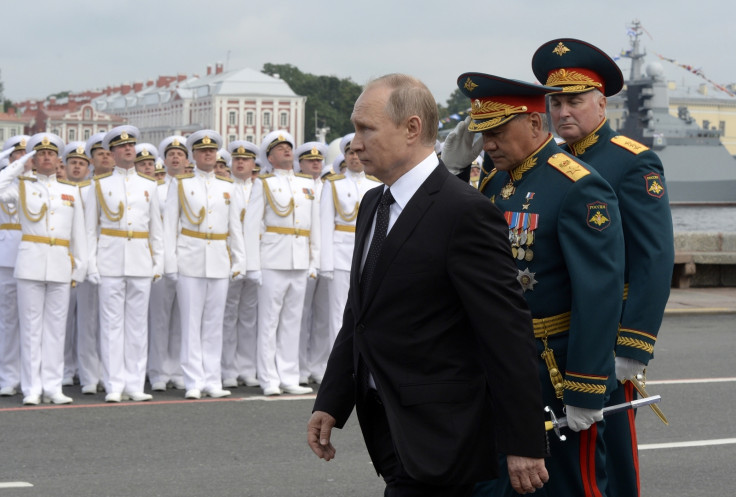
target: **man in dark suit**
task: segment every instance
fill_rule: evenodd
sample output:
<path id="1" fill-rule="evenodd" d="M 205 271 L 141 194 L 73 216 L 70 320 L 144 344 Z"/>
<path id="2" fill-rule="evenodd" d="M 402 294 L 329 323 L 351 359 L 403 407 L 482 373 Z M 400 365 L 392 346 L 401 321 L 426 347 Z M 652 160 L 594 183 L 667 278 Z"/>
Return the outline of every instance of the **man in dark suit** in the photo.
<path id="1" fill-rule="evenodd" d="M 508 455 L 509 476 L 516 491 L 524 493 L 540 488 L 548 478 L 544 463 L 546 440 L 532 326 L 508 243 L 507 226 L 498 209 L 472 187 L 448 173 L 433 151 L 438 125 L 436 103 L 426 86 L 412 77 L 393 74 L 371 81 L 356 102 L 352 117 L 356 132 L 352 144 L 366 170 L 386 184 L 366 193 L 358 216 L 349 294 L 342 327 L 334 345 L 308 427 L 308 443 L 317 456 L 329 461 L 336 453 L 330 441 L 332 427 L 343 427 L 355 406 L 372 463 L 387 483 L 385 496 L 469 496 L 474 483 L 497 475 L 497 452 Z"/>

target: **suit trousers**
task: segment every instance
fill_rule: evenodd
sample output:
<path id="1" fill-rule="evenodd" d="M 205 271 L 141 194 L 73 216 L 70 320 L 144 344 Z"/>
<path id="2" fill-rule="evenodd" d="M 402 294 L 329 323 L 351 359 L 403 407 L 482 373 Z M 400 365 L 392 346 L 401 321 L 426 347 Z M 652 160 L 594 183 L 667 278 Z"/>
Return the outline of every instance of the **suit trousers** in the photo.
<path id="1" fill-rule="evenodd" d="M 7 267 L 0 267 L 0 316 L 0 388 L 11 387 L 17 389 L 20 385 L 20 339 L 16 280 L 13 275 L 14 269 Z"/>
<path id="2" fill-rule="evenodd" d="M 473 484 L 442 486 L 429 485 L 418 481 L 411 477 L 404 469 L 398 457 L 392 440 L 389 426 L 385 411 L 377 392 L 373 390 L 369 390 L 363 407 L 368 411 L 366 416 L 371 419 L 370 428 L 361 426 L 365 438 L 369 437 L 373 440 L 376 451 L 374 464 L 377 468 L 381 467 L 381 475 L 386 483 L 385 497 L 469 497 L 473 489 Z"/>
<path id="3" fill-rule="evenodd" d="M 278 270 L 262 269 L 262 283 L 258 291 L 258 337 L 257 341 L 258 355 L 257 361 L 258 377 L 261 388 L 276 388 L 280 386 L 296 386 L 299 382 L 299 341 L 301 320 L 307 280 L 307 270 Z"/>
<path id="4" fill-rule="evenodd" d="M 311 377 L 321 382 L 325 370 L 331 344 L 329 340 L 329 313 L 328 280 L 320 277 L 316 279 L 308 277 L 301 322 L 300 335 L 299 361 L 300 373 L 300 382 Z"/>
<path id="5" fill-rule="evenodd" d="M 109 277 L 103 276 L 99 285 L 100 340 L 101 358 L 105 388 L 108 393 L 138 393 L 144 390 L 147 356 L 148 336 L 147 321 L 148 305 L 152 280 L 148 277 Z"/>
<path id="6" fill-rule="evenodd" d="M 230 280 L 226 278 L 207 278 L 191 277 L 179 275 L 177 287 L 182 330 L 181 355 L 180 360 L 187 390 L 218 390 L 222 389 L 221 372 L 221 364 L 224 310 Z"/>
<path id="7" fill-rule="evenodd" d="M 77 309 L 77 287 L 70 288 L 69 307 L 67 314 L 64 350 L 64 367 L 63 378 L 71 380 L 77 373 L 77 329 L 78 321 L 76 309 Z"/>
<path id="8" fill-rule="evenodd" d="M 181 382 L 183 378 L 180 365 L 181 343 L 181 319 L 176 290 L 177 282 L 171 278 L 165 277 L 161 281 L 152 286 L 151 291 L 149 309 L 149 342 L 147 371 L 151 383 L 174 381 Z"/>
<path id="9" fill-rule="evenodd" d="M 99 298 L 97 287 L 88 281 L 77 283 L 76 292 L 77 349 L 77 363 L 80 382 L 82 386 L 95 385 L 99 383 L 101 379 L 100 351 Z"/>
<path id="10" fill-rule="evenodd" d="M 21 368 L 21 385 L 24 396 L 54 395 L 62 392 L 62 380 L 64 365 L 64 339 L 69 301 L 70 283 L 60 283 L 18 279 L 17 284 L 20 333 Z"/>
<path id="11" fill-rule="evenodd" d="M 225 307 L 225 318 L 223 326 L 223 343 L 221 365 L 223 379 L 256 378 L 256 367 L 258 289 L 257 282 L 243 279 L 242 280 L 230 282 Z"/>

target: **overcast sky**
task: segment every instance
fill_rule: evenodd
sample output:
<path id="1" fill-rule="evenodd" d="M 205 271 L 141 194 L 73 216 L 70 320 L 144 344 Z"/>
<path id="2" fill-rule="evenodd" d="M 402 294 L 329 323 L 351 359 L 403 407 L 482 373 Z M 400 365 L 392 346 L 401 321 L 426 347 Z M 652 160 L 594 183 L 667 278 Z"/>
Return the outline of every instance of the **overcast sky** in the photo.
<path id="1" fill-rule="evenodd" d="M 613 56 L 628 47 L 627 24 L 638 18 L 651 36 L 642 37 L 652 62 L 655 52 L 701 69 L 708 77 L 723 85 L 736 81 L 736 4 L 731 0 L 668 1 L 660 0 L 577 1 L 524 0 L 506 1 L 484 0 L 405 1 L 399 0 L 340 1 L 156 0 L 13 0 L 2 3 L 0 69 L 7 99 L 41 98 L 65 90 L 80 91 L 179 73 L 205 75 L 207 65 L 222 61 L 226 70 L 247 67 L 260 71 L 264 63 L 291 63 L 305 72 L 351 78 L 361 85 L 372 77 L 392 72 L 406 72 L 423 80 L 442 104 L 454 89 L 458 74 L 474 71 L 533 81 L 530 58 L 539 45 L 556 37 L 574 37 L 589 41 Z M 696 84 L 699 80 L 673 64 L 662 62 L 668 79 Z M 623 71 L 628 76 L 629 60 L 620 60 Z"/>

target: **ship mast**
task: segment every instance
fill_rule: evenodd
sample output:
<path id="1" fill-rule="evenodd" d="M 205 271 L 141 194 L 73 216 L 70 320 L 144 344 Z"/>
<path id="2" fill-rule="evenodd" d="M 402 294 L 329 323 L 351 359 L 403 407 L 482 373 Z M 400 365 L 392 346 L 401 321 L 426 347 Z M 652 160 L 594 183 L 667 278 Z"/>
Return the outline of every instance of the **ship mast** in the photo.
<path id="1" fill-rule="evenodd" d="M 640 46 L 640 38 L 643 32 L 643 28 L 639 20 L 634 20 L 630 26 L 628 26 L 629 31 L 628 31 L 631 47 L 631 49 L 623 55 L 629 58 L 632 60 L 629 81 L 635 81 L 641 79 L 643 60 L 646 54 L 645 50 L 642 53 Z"/>

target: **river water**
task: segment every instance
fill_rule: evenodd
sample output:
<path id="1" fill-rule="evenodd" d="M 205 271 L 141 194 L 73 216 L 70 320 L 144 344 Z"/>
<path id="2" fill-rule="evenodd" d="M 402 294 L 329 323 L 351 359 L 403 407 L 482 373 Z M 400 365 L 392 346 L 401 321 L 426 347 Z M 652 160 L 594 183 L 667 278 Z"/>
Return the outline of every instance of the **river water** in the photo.
<path id="1" fill-rule="evenodd" d="M 701 232 L 727 232 L 736 233 L 736 205 L 676 205 L 671 205 L 674 231 L 676 232 L 696 231 Z"/>

